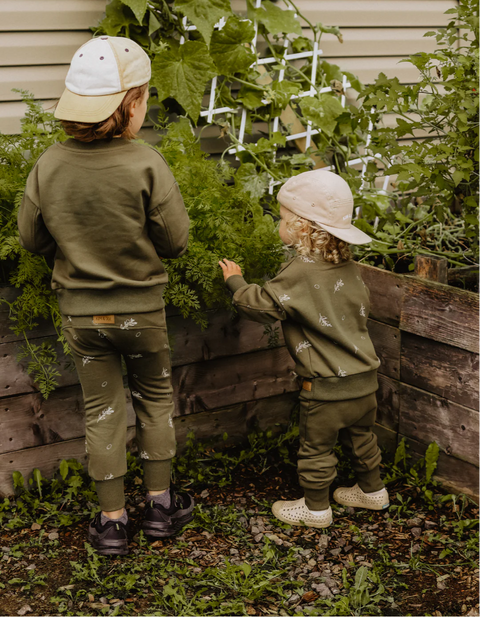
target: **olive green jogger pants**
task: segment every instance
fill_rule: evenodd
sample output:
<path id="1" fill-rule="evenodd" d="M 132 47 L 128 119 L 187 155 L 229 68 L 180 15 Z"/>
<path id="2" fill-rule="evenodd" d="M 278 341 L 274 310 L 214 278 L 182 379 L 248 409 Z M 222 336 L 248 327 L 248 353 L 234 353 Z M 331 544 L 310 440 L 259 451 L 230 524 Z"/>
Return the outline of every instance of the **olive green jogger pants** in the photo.
<path id="1" fill-rule="evenodd" d="M 377 405 L 375 393 L 356 399 L 332 401 L 314 400 L 302 390 L 300 396 L 300 446 L 298 456 L 298 472 L 300 484 L 305 490 L 305 503 L 310 510 L 323 510 L 329 507 L 329 487 L 336 476 L 336 465 L 338 461 L 333 449 L 339 439 L 345 453 L 349 455 L 361 489 L 366 492 L 373 492 L 384 488 L 380 475 L 381 454 L 377 444 L 377 439 L 372 430 L 375 423 Z"/>
<path id="2" fill-rule="evenodd" d="M 86 449 L 88 456 L 88 473 L 95 480 L 101 509 L 105 511 L 114 511 L 124 507 L 123 477 L 126 472 L 127 407 L 122 372 L 122 355 L 125 361 L 133 406 L 136 416 L 136 437 L 141 458 L 144 464 L 144 483 L 148 490 L 162 490 L 168 488 L 170 481 L 171 458 L 175 455 L 176 445 L 173 418 L 174 410 L 170 355 L 164 309 L 156 312 L 129 315 L 91 316 L 62 316 L 62 328 L 72 351 L 83 392 L 86 417 Z"/>

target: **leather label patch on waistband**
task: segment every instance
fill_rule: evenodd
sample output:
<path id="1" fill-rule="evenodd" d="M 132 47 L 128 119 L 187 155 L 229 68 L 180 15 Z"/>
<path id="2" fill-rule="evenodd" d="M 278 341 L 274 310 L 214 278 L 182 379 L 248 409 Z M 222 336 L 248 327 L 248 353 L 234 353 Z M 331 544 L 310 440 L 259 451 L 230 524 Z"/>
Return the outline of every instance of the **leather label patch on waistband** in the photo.
<path id="1" fill-rule="evenodd" d="M 100 324 L 115 324 L 115 316 L 113 315 L 102 315 L 98 316 L 93 316 L 93 324 L 97 325 Z"/>
<path id="2" fill-rule="evenodd" d="M 312 382 L 307 380 L 304 380 L 302 385 L 302 389 L 309 391 L 309 392 L 312 391 Z"/>

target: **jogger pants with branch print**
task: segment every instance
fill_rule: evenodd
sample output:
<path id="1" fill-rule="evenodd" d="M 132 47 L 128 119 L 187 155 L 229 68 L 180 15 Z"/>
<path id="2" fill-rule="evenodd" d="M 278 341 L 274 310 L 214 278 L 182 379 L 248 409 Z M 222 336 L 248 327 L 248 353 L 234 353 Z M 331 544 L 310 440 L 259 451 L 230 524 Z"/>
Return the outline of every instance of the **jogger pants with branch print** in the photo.
<path id="1" fill-rule="evenodd" d="M 83 392 L 86 416 L 86 444 L 89 474 L 95 481 L 107 481 L 124 476 L 127 470 L 126 459 L 127 416 L 126 399 L 122 373 L 122 355 L 126 364 L 129 388 L 136 417 L 136 437 L 141 458 L 145 461 L 170 461 L 175 454 L 176 445 L 173 418 L 174 410 L 170 355 L 164 310 L 149 313 L 100 316 L 62 316 L 62 328 L 72 351 Z M 152 490 L 160 490 L 169 486 L 164 487 L 146 486 Z"/>

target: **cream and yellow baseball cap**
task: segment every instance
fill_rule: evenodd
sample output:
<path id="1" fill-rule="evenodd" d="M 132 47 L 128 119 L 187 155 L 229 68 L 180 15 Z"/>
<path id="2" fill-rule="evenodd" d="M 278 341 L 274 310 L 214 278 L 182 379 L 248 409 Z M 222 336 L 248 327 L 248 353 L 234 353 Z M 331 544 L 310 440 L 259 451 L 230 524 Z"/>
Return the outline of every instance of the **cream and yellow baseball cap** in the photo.
<path id="1" fill-rule="evenodd" d="M 278 194 L 277 198 L 280 204 L 298 216 L 314 222 L 322 228 L 342 240 L 351 244 L 365 244 L 374 240 L 352 224 L 354 204 L 353 196 L 348 184 L 341 176 L 329 171 L 318 169 L 299 174 L 291 178 L 283 185 Z"/>
<path id="2" fill-rule="evenodd" d="M 58 103 L 54 114 L 56 118 L 63 120 L 92 123 L 100 122 L 112 115 L 130 89 L 147 83 L 151 76 L 151 62 L 145 51 L 136 43 L 130 39 L 122 37 L 101 36 L 90 40 L 77 50 L 73 58 L 65 81 L 66 87 Z"/>

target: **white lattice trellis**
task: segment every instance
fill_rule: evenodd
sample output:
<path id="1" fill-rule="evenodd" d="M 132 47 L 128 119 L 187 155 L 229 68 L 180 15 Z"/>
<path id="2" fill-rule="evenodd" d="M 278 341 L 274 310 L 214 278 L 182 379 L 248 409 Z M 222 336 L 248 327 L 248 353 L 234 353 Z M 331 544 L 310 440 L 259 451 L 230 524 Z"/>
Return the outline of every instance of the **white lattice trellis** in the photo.
<path id="1" fill-rule="evenodd" d="M 247 110 L 243 107 L 232 108 L 228 107 L 215 107 L 217 80 L 216 76 L 212 79 L 208 109 L 200 111 L 200 117 L 206 117 L 208 122 L 212 122 L 215 115 L 227 113 L 241 113 L 240 127 L 238 133 L 238 144 L 228 150 L 228 154 L 235 154 L 246 149 L 242 145 L 244 141 L 247 116 Z M 316 41 L 312 51 L 287 54 L 289 41 L 286 37 L 284 41 L 284 52 L 280 64 L 285 67 L 286 61 L 312 58 L 311 77 L 311 84 L 310 89 L 291 96 L 290 100 L 334 91 L 331 87 L 316 88 L 316 81 L 318 58 L 323 53 Z M 312 121 L 307 121 L 307 126 L 305 131 L 287 135 L 285 141 L 290 141 L 305 138 L 305 147 L 306 151 L 311 145 L 312 137 L 320 133 L 321 129 L 312 128 Z M 345 164 L 351 167 L 362 164 L 361 176 L 363 185 L 368 162 L 377 158 L 367 154 L 363 157 L 348 160 Z M 279 63 L 279 59 L 275 57 L 258 58 L 257 53 L 257 59 L 251 66 Z M 341 104 L 343 108 L 346 104 L 346 90 L 351 85 L 345 75 L 343 74 Z M 254 29 L 255 33 L 251 43 L 252 50 L 256 50 L 258 31 L 258 23 L 254 21 Z M 186 16 L 183 20 L 183 26 L 186 31 L 197 30 L 196 26 L 188 24 Z M 366 150 L 370 143 L 373 124 L 370 119 L 367 135 Z M 282 183 L 270 177 L 269 192 L 272 195 L 274 186 Z M 280 115 L 273 119 L 273 133 L 277 132 L 279 128 Z M 220 30 L 224 27 L 227 18 L 223 17 L 213 28 Z M 390 178 L 386 175 L 380 194 L 385 194 Z M 286 68 L 282 68 L 279 72 L 277 80 L 281 82 L 284 78 Z M 256 9 L 260 8 L 262 0 L 256 0 L 255 5 Z M 322 168 L 328 170 L 334 169 L 334 165 Z M 186 41 L 183 35 L 180 40 L 180 45 Z M 356 208 L 356 214 L 358 218 L 360 208 Z M 378 216 L 374 224 L 376 228 L 378 221 Z M 266 105 L 269 101 L 263 101 Z"/>

